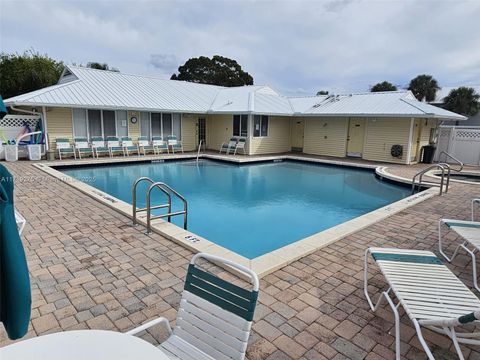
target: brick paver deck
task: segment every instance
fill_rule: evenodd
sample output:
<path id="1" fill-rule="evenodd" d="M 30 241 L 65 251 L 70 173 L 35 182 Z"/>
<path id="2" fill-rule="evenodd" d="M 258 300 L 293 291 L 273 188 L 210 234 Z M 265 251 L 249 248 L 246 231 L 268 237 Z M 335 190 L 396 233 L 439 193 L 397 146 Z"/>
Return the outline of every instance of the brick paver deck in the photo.
<path id="1" fill-rule="evenodd" d="M 33 302 L 29 337 L 58 331 L 89 328 L 125 331 L 161 314 L 174 321 L 191 252 L 157 234 L 145 235 L 143 228 L 132 228 L 129 219 L 24 162 L 6 164 L 16 177 L 16 206 L 29 222 L 23 235 L 31 274 Z M 480 185 L 452 184 L 449 194 L 420 203 L 320 250 L 262 279 L 260 296 L 248 352 L 248 359 L 394 359 L 393 315 L 388 308 L 380 309 L 375 315 L 370 311 L 363 294 L 363 252 L 368 246 L 384 246 L 436 250 L 438 219 L 442 217 L 469 219 L 470 198 L 480 195 Z M 402 316 L 402 354 L 407 359 L 425 359 L 424 354 L 409 320 Z M 425 330 L 426 338 L 438 359 L 455 359 L 451 342 L 443 336 Z M 460 256 L 451 268 L 467 285 L 471 286 L 471 268 L 467 256 Z M 392 166 L 390 170 L 398 175 L 411 176 L 421 164 L 414 169 L 400 166 Z M 480 359 L 478 348 L 465 350 L 470 359 Z M 371 283 L 380 289 L 384 284 L 381 276 L 375 276 Z M 160 340 L 165 334 L 158 330 L 146 336 Z M 4 332 L 0 330 L 0 347 L 9 344 Z M 454 241 L 457 237 L 450 232 L 447 237 Z"/>

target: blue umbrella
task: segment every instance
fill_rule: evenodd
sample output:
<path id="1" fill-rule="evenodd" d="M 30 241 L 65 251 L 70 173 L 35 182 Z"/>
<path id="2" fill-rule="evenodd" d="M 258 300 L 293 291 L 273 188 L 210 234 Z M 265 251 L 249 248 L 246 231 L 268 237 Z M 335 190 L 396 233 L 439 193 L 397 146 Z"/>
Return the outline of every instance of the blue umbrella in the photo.
<path id="1" fill-rule="evenodd" d="M 0 119 L 4 119 L 3 118 L 7 113 L 6 107 L 3 101 L 3 99 L 0 95 Z"/>
<path id="2" fill-rule="evenodd" d="M 15 218 L 15 213 L 13 201 L 13 177 L 3 165 L 0 165 L 0 321 L 3 322 L 5 328 L 10 339 L 17 339 L 22 337 L 27 333 L 31 310 L 31 291 L 30 286 L 29 273 L 24 250 L 18 231 Z"/>

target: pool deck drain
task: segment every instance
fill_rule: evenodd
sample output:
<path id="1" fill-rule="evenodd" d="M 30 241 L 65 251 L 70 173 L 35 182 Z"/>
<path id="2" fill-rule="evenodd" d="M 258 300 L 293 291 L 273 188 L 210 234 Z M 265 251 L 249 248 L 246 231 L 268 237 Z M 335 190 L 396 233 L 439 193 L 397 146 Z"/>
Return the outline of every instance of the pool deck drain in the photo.
<path id="1" fill-rule="evenodd" d="M 432 188 L 400 200 L 302 239 L 252 259 L 247 258 L 196 234 L 179 227 L 162 219 L 152 220 L 151 225 L 151 230 L 195 252 L 207 252 L 241 264 L 255 271 L 260 278 L 269 274 L 348 235 L 360 230 L 409 207 L 434 196 L 437 192 L 436 188 Z M 59 163 L 54 163 L 53 167 L 48 164 L 35 164 L 39 169 L 79 190 L 89 196 L 133 219 L 133 210 L 131 205 L 79 180 L 69 176 L 54 168 L 54 166 L 78 166 L 78 161 L 64 161 Z M 258 157 L 251 159 L 244 157 L 232 157 L 208 154 L 203 156 L 204 159 L 228 161 L 232 163 L 253 163 L 257 162 L 294 160 L 312 163 L 319 163 L 338 166 L 344 166 L 341 161 L 327 161 L 320 159 L 314 159 L 288 155 Z M 372 169 L 376 169 L 373 165 L 347 163 L 351 166 Z M 146 226 L 146 215 L 140 214 L 137 220 L 139 225 Z M 376 173 L 391 179 L 397 179 L 397 177 L 388 174 L 382 169 Z M 172 159 L 180 160 L 189 159 L 189 155 L 179 155 Z M 84 160 L 83 165 L 98 164 L 95 160 L 88 162 Z M 102 161 L 100 164 L 109 164 Z M 160 158 L 155 161 L 164 160 Z"/>
<path id="2" fill-rule="evenodd" d="M 145 235 L 143 226 L 133 227 L 129 218 L 25 162 L 5 164 L 16 178 L 15 206 L 28 219 L 23 238 L 30 270 L 32 287 L 32 317 L 27 338 L 54 332 L 88 328 L 126 331 L 161 314 L 171 320 L 175 319 L 186 270 L 193 252 L 157 234 Z M 383 308 L 374 314 L 369 309 L 363 294 L 363 253 L 368 246 L 395 247 L 437 251 L 437 221 L 443 217 L 466 219 L 470 217 L 470 200 L 478 195 L 478 185 L 452 183 L 450 192 L 442 197 L 435 196 L 411 206 L 314 252 L 262 278 L 260 286 L 260 295 L 247 354 L 249 360 L 311 359 L 360 360 L 394 359 L 393 317 L 389 308 Z M 412 360 L 425 358 L 408 317 L 402 313 L 402 358 Z M 426 330 L 424 334 L 437 359 L 455 358 L 451 343 L 445 337 Z M 471 265 L 468 258 L 462 254 L 449 267 L 467 286 L 471 287 Z M 404 166 L 369 163 L 373 166 L 385 166 L 389 174 L 409 179 L 426 165 Z M 385 285 L 381 276 L 373 275 L 370 291 L 378 295 Z M 165 334 L 160 327 L 141 336 L 150 341 L 165 339 Z M 479 348 L 465 348 L 465 358 L 480 359 Z M 450 231 L 446 235 L 452 252 L 458 237 Z M 0 330 L 0 347 L 9 344 L 4 332 Z"/>

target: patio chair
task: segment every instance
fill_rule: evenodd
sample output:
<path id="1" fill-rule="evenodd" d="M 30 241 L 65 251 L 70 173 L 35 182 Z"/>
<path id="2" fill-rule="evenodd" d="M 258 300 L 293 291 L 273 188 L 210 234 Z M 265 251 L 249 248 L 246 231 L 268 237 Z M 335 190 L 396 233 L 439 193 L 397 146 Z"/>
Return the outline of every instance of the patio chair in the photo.
<path id="1" fill-rule="evenodd" d="M 130 152 L 136 152 L 138 156 L 140 153 L 139 147 L 134 145 L 133 142 L 131 138 L 127 136 L 128 137 L 122 137 L 121 140 L 121 146 L 123 147 L 124 153 L 125 154 L 128 156 L 130 156 Z"/>
<path id="2" fill-rule="evenodd" d="M 227 155 L 230 151 L 235 151 L 235 150 L 237 143 L 237 138 L 233 137 L 231 137 L 228 143 L 222 143 L 219 153 L 222 153 L 223 150 Z"/>
<path id="3" fill-rule="evenodd" d="M 243 266 L 219 257 L 203 253 L 199 253 L 194 256 L 190 262 L 177 316 L 176 325 L 172 331 L 167 319 L 162 317 L 158 318 L 127 332 L 127 334 L 134 335 L 163 322 L 170 334 L 169 338 L 158 347 L 171 359 L 211 360 L 216 359 L 235 359 L 239 360 L 244 359 L 258 295 L 259 283 L 257 276 L 254 272 Z M 230 268 L 240 272 L 247 277 L 252 285 L 252 290 L 233 284 L 199 268 L 197 262 L 200 258 L 219 265 L 226 269 Z"/>
<path id="4" fill-rule="evenodd" d="M 164 149 L 168 154 L 169 152 L 168 144 L 159 136 L 153 136 L 152 139 L 152 145 L 156 151 L 157 154 L 163 153 Z"/>
<path id="5" fill-rule="evenodd" d="M 82 159 L 82 154 L 87 156 L 89 155 L 94 156 L 92 146 L 91 148 L 88 142 L 88 139 L 84 137 L 75 137 L 74 142 L 74 146 L 77 153 L 80 159 Z"/>
<path id="6" fill-rule="evenodd" d="M 114 136 L 108 136 L 107 139 L 107 148 L 108 146 L 110 152 L 110 156 L 112 157 L 116 154 L 123 154 L 124 157 L 125 155 L 125 151 L 123 145 L 122 147 L 118 138 Z"/>
<path id="7" fill-rule="evenodd" d="M 58 152 L 59 159 L 62 160 L 62 155 L 72 155 L 76 160 L 76 153 L 74 147 L 70 144 L 70 140 L 67 138 L 57 138 L 56 141 L 56 148 Z"/>
<path id="8" fill-rule="evenodd" d="M 170 135 L 168 136 L 167 137 L 167 145 L 171 148 L 173 155 L 175 152 L 175 150 L 180 150 L 183 154 L 183 146 L 181 141 L 179 141 L 175 135 Z"/>
<path id="9" fill-rule="evenodd" d="M 14 209 L 15 220 L 16 222 L 19 235 L 21 235 L 26 225 L 26 220 L 20 212 L 19 213 L 17 209 Z"/>
<path id="10" fill-rule="evenodd" d="M 242 150 L 244 156 L 245 155 L 246 155 L 245 149 L 246 139 L 244 138 L 239 138 L 237 143 L 235 147 L 235 149 L 233 155 L 237 155 L 236 154 L 238 150 Z"/>
<path id="11" fill-rule="evenodd" d="M 479 323 L 480 315 L 480 300 L 451 271 L 431 251 L 424 251 L 384 248 L 368 248 L 365 253 L 364 284 L 364 292 L 370 307 L 375 313 L 384 298 L 393 310 L 395 321 L 396 351 L 396 359 L 400 359 L 400 317 L 397 309 L 401 305 L 414 325 L 420 342 L 429 360 L 435 360 L 422 334 L 422 327 L 448 336 L 453 342 L 456 351 L 460 359 L 464 358 L 459 344 L 480 345 L 480 333 L 474 333 L 464 327 L 462 332 L 457 332 L 455 328 L 466 324 Z M 369 254 L 375 262 L 388 283 L 388 289 L 382 292 L 375 306 L 368 292 L 368 266 Z M 393 292 L 399 303 L 395 305 L 391 296 Z"/>
<path id="12" fill-rule="evenodd" d="M 150 144 L 150 143 L 147 137 L 145 136 L 140 136 L 138 139 L 138 146 L 139 152 L 143 152 L 143 155 L 145 155 L 149 152 L 156 154 L 156 151 L 154 146 Z"/>
<path id="13" fill-rule="evenodd" d="M 110 150 L 106 145 L 105 147 L 105 142 L 103 137 L 92 137 L 91 139 L 91 143 L 92 149 L 94 156 L 98 159 L 100 154 L 105 154 L 109 156 L 110 156 Z"/>
<path id="14" fill-rule="evenodd" d="M 478 284 L 477 275 L 476 255 L 480 249 L 480 222 L 448 219 L 441 219 L 439 222 L 438 229 L 439 251 L 444 258 L 449 262 L 452 262 L 457 255 L 460 249 L 465 250 L 470 256 L 472 261 L 473 285 L 480 293 L 480 288 Z M 445 225 L 459 235 L 464 240 L 458 244 L 451 256 L 448 256 L 445 252 L 442 231 L 442 225 Z"/>

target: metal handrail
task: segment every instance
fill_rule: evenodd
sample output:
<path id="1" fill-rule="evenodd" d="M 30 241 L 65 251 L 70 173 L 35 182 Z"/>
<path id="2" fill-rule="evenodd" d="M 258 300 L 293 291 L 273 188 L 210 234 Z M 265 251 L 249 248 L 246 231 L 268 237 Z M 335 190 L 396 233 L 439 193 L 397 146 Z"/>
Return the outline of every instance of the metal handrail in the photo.
<path id="1" fill-rule="evenodd" d="M 197 155 L 196 160 L 197 164 L 198 163 L 200 154 L 201 148 L 203 142 L 203 138 L 202 140 L 200 140 L 198 147 Z"/>
<path id="2" fill-rule="evenodd" d="M 418 176 L 418 189 L 420 189 L 422 183 L 423 175 L 429 171 L 435 169 L 440 169 L 442 172 L 440 186 L 440 191 L 439 195 L 442 195 L 443 193 L 445 175 L 445 171 L 447 171 L 447 180 L 445 188 L 445 193 L 447 193 L 449 185 L 451 169 L 449 165 L 445 163 L 441 163 L 432 165 L 416 173 L 412 179 L 412 194 L 414 194 L 417 186 L 415 181 Z"/>
<path id="3" fill-rule="evenodd" d="M 446 151 L 442 151 L 439 155 L 439 159 L 443 153 L 444 156 L 445 154 L 445 161 L 448 157 L 449 158 L 455 161 L 461 167 L 457 170 L 458 169 L 452 169 L 458 172 L 460 172 L 463 170 L 464 164 L 463 162 L 458 159 L 447 152 Z"/>
<path id="4" fill-rule="evenodd" d="M 135 226 L 138 224 L 136 220 L 137 211 L 138 212 L 146 211 L 146 208 L 139 209 L 138 210 L 136 206 L 137 192 L 137 188 L 140 183 L 144 181 L 147 181 L 152 184 L 155 182 L 153 180 L 147 177 L 141 177 L 135 181 L 132 186 L 132 214 L 133 226 Z"/>
<path id="5" fill-rule="evenodd" d="M 147 219 L 147 233 L 151 233 L 151 220 L 168 217 L 168 221 L 171 222 L 171 216 L 184 215 L 184 229 L 187 230 L 187 222 L 188 204 L 186 199 L 180 194 L 175 190 L 166 184 L 162 182 L 156 182 L 149 186 L 147 193 L 146 203 Z M 151 193 L 154 188 L 160 189 L 163 193 L 167 195 L 168 199 L 168 213 L 154 216 L 151 215 L 151 210 L 157 208 L 151 206 Z M 184 206 L 183 211 L 171 212 L 171 197 L 170 192 L 176 196 L 183 202 Z M 160 205 L 160 207 L 165 207 L 167 206 Z"/>

